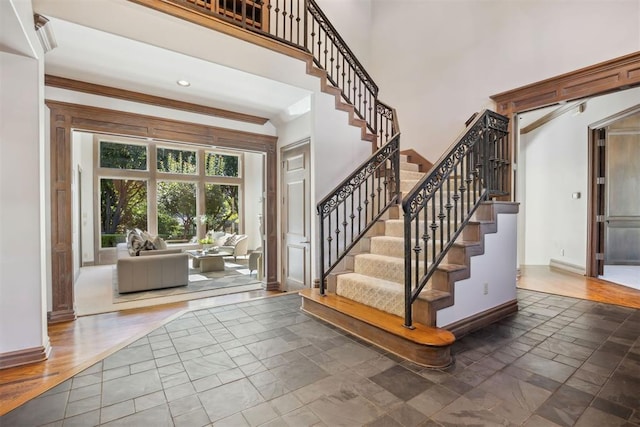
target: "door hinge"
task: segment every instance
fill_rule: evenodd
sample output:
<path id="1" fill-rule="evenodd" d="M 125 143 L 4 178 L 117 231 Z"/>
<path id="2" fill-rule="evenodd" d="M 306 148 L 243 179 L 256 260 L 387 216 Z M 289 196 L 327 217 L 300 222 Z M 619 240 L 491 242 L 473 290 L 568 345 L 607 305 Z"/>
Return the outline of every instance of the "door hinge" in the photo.
<path id="1" fill-rule="evenodd" d="M 600 185 L 604 185 L 605 183 L 605 177 L 597 177 L 596 180 L 596 184 Z"/>
<path id="2" fill-rule="evenodd" d="M 604 222 L 605 220 L 605 219 L 604 215 L 596 215 L 596 222 Z"/>
<path id="3" fill-rule="evenodd" d="M 595 256 L 596 260 L 600 261 L 601 260 L 603 261 L 605 259 L 604 254 L 605 253 L 596 253 Z"/>
<path id="4" fill-rule="evenodd" d="M 286 162 L 284 161 L 280 162 L 282 163 L 282 168 L 284 169 L 286 165 Z"/>
<path id="5" fill-rule="evenodd" d="M 603 139 L 598 139 L 597 143 L 597 147 L 604 147 L 605 145 L 605 140 Z"/>

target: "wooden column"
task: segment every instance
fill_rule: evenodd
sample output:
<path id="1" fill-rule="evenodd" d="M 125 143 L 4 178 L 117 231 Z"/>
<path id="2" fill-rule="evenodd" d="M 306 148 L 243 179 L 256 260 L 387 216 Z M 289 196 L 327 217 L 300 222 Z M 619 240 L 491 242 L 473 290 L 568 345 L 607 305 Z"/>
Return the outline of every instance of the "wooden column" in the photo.
<path id="1" fill-rule="evenodd" d="M 266 158 L 266 228 L 267 234 L 266 241 L 266 290 L 278 290 L 280 287 L 277 277 L 278 241 L 277 225 L 278 221 L 277 211 L 278 201 L 277 181 L 278 165 L 276 147 L 274 143 L 267 147 Z"/>
<path id="2" fill-rule="evenodd" d="M 51 182 L 51 246 L 52 296 L 52 310 L 48 314 L 49 324 L 74 320 L 76 317 L 74 308 L 73 277 L 72 229 L 71 231 L 72 218 L 71 211 L 72 207 L 71 184 L 72 177 L 71 162 L 71 116 L 56 108 L 51 108 L 50 176 Z"/>

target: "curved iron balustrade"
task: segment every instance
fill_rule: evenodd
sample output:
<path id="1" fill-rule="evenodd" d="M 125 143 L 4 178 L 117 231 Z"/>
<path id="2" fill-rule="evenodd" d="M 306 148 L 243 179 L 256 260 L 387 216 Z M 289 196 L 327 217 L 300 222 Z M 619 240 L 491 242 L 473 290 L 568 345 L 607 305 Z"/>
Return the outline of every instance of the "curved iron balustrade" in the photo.
<path id="1" fill-rule="evenodd" d="M 343 99 L 352 105 L 357 116 L 366 122 L 368 129 L 374 134 L 381 133 L 384 137 L 377 140 L 379 148 L 399 131 L 391 126 L 379 128 L 388 124 L 384 120 L 393 121 L 395 115 L 392 109 L 377 100 L 378 87 L 343 39 L 314 0 L 167 0 L 171 2 L 229 22 L 250 31 L 255 32 L 312 54 L 314 65 L 327 72 L 327 78 L 331 84 L 340 89 Z"/>
<path id="2" fill-rule="evenodd" d="M 510 157 L 508 139 L 508 118 L 486 109 L 482 114 L 475 117 L 463 134 L 438 161 L 428 174 L 423 177 L 405 197 L 402 204 L 404 216 L 405 260 L 405 326 L 410 328 L 412 324 L 412 303 L 416 300 L 479 205 L 490 198 L 508 194 Z"/>

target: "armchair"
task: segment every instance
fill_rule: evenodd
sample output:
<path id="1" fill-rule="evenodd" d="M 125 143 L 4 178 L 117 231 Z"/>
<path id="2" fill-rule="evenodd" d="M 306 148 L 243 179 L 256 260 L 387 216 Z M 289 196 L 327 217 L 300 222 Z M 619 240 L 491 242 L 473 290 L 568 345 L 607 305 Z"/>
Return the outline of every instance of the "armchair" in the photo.
<path id="1" fill-rule="evenodd" d="M 227 252 L 234 257 L 234 261 L 237 261 L 237 256 L 246 256 L 248 252 L 248 235 L 237 235 L 232 245 L 223 245 L 219 246 L 219 250 Z"/>

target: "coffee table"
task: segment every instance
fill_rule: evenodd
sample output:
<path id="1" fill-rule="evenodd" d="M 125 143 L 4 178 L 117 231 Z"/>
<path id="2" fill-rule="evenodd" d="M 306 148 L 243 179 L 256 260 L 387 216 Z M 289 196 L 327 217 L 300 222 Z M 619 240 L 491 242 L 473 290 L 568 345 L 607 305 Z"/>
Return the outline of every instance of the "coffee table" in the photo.
<path id="1" fill-rule="evenodd" d="M 201 273 L 213 271 L 224 271 L 225 269 L 224 256 L 230 256 L 233 254 L 223 251 L 217 252 L 213 252 L 198 250 L 189 250 L 185 251 L 192 259 L 193 268 L 199 268 Z"/>

